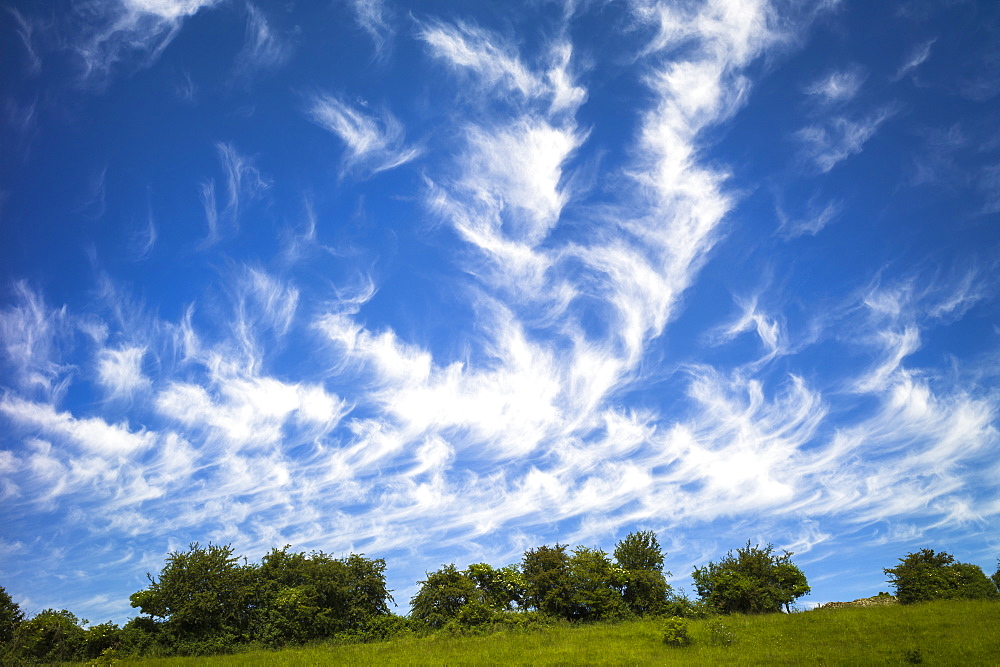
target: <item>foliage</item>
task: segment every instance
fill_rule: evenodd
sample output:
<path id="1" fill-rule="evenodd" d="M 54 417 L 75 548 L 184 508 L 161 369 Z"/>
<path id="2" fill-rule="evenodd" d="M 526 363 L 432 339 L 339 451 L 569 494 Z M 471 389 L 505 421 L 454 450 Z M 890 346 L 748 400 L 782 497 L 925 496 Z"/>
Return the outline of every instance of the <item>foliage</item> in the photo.
<path id="1" fill-rule="evenodd" d="M 621 618 L 626 615 L 627 609 L 620 590 L 624 580 L 624 572 L 612 563 L 604 551 L 580 546 L 575 549 L 569 559 L 569 579 L 573 592 L 569 618 L 586 621 L 604 620 Z"/>
<path id="2" fill-rule="evenodd" d="M 689 619 L 701 619 L 716 615 L 718 612 L 705 601 L 701 599 L 692 600 L 682 591 L 678 593 L 671 592 L 668 597 L 662 609 L 662 615 L 667 616 L 677 616 Z"/>
<path id="3" fill-rule="evenodd" d="M 944 551 L 936 552 L 931 549 L 923 549 L 917 552 L 910 553 L 900 559 L 899 565 L 884 570 L 890 584 L 895 587 L 897 597 L 900 603 L 906 604 L 937 599 L 984 599 L 1000 597 L 997 585 L 988 578 L 979 566 L 956 562 L 953 556 Z"/>
<path id="4" fill-rule="evenodd" d="M 85 632 L 76 616 L 67 610 L 46 609 L 20 625 L 14 639 L 14 643 L 18 652 L 25 657 L 46 662 L 82 660 L 86 652 Z"/>
<path id="5" fill-rule="evenodd" d="M 121 639 L 121 629 L 115 624 L 111 622 L 101 623 L 103 624 L 92 625 L 86 629 L 84 637 L 84 654 L 87 659 L 95 659 L 107 652 L 112 651 L 120 645 Z"/>
<path id="6" fill-rule="evenodd" d="M 166 563 L 157 580 L 148 575 L 150 586 L 130 596 L 132 606 L 153 617 L 164 619 L 166 630 L 178 637 L 191 637 L 226 636 L 236 640 L 245 638 L 249 629 L 249 608 L 257 601 L 254 588 L 254 568 L 239 563 L 230 546 L 209 545 L 205 548 L 194 542 L 186 552 L 173 552 L 168 555 Z"/>
<path id="7" fill-rule="evenodd" d="M 566 551 L 566 545 L 557 544 L 553 546 L 544 545 L 525 552 L 522 561 L 522 571 L 525 583 L 525 602 L 527 606 L 548 615 L 561 618 L 569 618 L 573 616 L 575 595 L 570 567 L 570 559 Z"/>
<path id="8" fill-rule="evenodd" d="M 138 616 L 128 620 L 118 633 L 119 643 L 115 653 L 123 655 L 144 655 L 152 653 L 157 641 L 162 624 L 149 616 Z"/>
<path id="9" fill-rule="evenodd" d="M 998 566 L 996 572 L 990 577 L 996 587 L 1000 592 L 1000 560 L 998 560 Z"/>
<path id="10" fill-rule="evenodd" d="M 353 554 L 345 559 L 334 559 L 322 552 L 290 553 L 286 545 L 282 550 L 274 549 L 265 556 L 256 571 L 256 608 L 253 612 L 253 638 L 274 646 L 286 642 L 299 642 L 340 633 L 362 633 L 373 618 L 389 614 L 387 602 L 391 597 L 385 586 L 384 574 L 385 564 L 381 559 L 372 560 Z"/>
<path id="11" fill-rule="evenodd" d="M 371 617 L 356 636 L 361 642 L 375 642 L 384 641 L 412 634 L 414 629 L 412 620 L 406 617 L 390 613 Z"/>
<path id="12" fill-rule="evenodd" d="M 695 569 L 692 574 L 699 596 L 710 606 L 722 613 L 769 613 L 781 611 L 783 606 L 787 609 L 791 602 L 810 591 L 805 575 L 789 560 L 793 553 L 785 551 L 782 555 L 775 554 L 772 545 L 751 547 L 749 541 L 745 547 L 737 549 L 735 554 L 731 551 L 718 563 L 711 562 L 704 567 Z"/>
<path id="13" fill-rule="evenodd" d="M 663 628 L 663 642 L 668 645 L 677 647 L 690 645 L 691 639 L 688 630 L 688 621 L 678 616 L 673 616 L 666 619 Z"/>
<path id="14" fill-rule="evenodd" d="M 457 618 L 463 608 L 472 601 L 482 606 L 483 594 L 472 579 L 453 564 L 449 564 L 434 572 L 428 573 L 426 579 L 419 582 L 420 588 L 415 596 L 411 599 L 411 617 L 418 620 L 432 628 L 440 628 L 450 621 Z"/>
<path id="15" fill-rule="evenodd" d="M 497 569 L 485 563 L 471 564 L 464 573 L 472 580 L 483 595 L 485 604 L 496 610 L 510 610 L 522 604 L 525 593 L 525 580 L 517 565 L 510 565 Z"/>
<path id="16" fill-rule="evenodd" d="M 5 645 L 13 640 L 16 630 L 24 620 L 24 614 L 17 603 L 13 600 L 3 587 L 0 587 L 0 645 Z"/>
<path id="17" fill-rule="evenodd" d="M 624 603 L 631 612 L 640 616 L 664 613 L 671 591 L 663 572 L 664 555 L 655 534 L 651 531 L 640 531 L 631 533 L 618 543 L 614 552 L 615 561 L 622 570 L 622 595 Z"/>
<path id="18" fill-rule="evenodd" d="M 240 563 L 230 546 L 192 544 L 186 552 L 171 552 L 157 580 L 150 576 L 150 586 L 130 596 L 133 605 L 149 616 L 123 629 L 122 643 L 138 653 L 155 652 L 195 655 L 233 651 L 236 646 L 253 641 L 270 647 L 332 636 L 364 637 L 386 632 L 372 623 L 377 619 L 388 615 L 391 596 L 385 585 L 385 561 L 354 554 L 337 560 L 321 552 L 293 553 L 288 546 L 270 551 L 258 565 Z"/>

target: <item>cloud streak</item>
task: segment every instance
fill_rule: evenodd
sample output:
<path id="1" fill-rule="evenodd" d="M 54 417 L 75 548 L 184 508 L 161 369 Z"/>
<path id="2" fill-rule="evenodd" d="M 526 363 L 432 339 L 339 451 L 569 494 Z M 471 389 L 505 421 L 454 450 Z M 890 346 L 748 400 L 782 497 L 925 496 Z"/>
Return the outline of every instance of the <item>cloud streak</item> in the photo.
<path id="1" fill-rule="evenodd" d="M 80 23 L 79 37 L 74 36 L 72 47 L 79 56 L 81 67 L 81 84 L 101 88 L 106 85 L 113 70 L 122 62 L 133 63 L 137 60 L 141 69 L 155 63 L 177 34 L 185 20 L 201 11 L 217 4 L 218 0 L 116 0 L 112 2 L 97 2 L 86 0 L 75 5 L 76 16 Z"/>
<path id="2" fill-rule="evenodd" d="M 836 116 L 824 124 L 812 125 L 803 128 L 796 133 L 796 138 L 802 143 L 804 156 L 815 164 L 822 173 L 828 172 L 848 158 L 861 152 L 866 144 L 876 133 L 882 125 L 896 113 L 896 109 L 889 105 L 868 116 L 854 120 L 843 116 Z"/>
<path id="3" fill-rule="evenodd" d="M 371 113 L 364 105 L 354 106 L 333 95 L 325 94 L 314 94 L 308 99 L 307 114 L 314 123 L 337 136 L 343 142 L 345 149 L 343 164 L 346 171 L 359 171 L 366 174 L 373 174 L 398 167 L 419 157 L 421 152 L 419 148 L 406 146 L 404 142 L 404 130 L 398 120 L 388 111 Z"/>

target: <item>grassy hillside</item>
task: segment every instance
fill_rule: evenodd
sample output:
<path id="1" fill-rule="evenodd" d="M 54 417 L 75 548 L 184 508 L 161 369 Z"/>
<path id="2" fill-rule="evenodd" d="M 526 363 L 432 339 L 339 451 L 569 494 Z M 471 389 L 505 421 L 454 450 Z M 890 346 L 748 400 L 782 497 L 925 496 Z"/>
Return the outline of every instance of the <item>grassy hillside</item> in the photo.
<path id="1" fill-rule="evenodd" d="M 789 615 L 735 616 L 689 622 L 692 644 L 679 648 L 663 645 L 662 621 L 640 621 L 610 625 L 565 626 L 524 634 L 502 634 L 480 637 L 431 636 L 364 645 L 322 645 L 272 652 L 254 652 L 213 658 L 146 660 L 139 665 L 190 665 L 446 664 L 723 664 L 853 664 L 996 664 L 1000 659 L 1000 603 L 982 601 L 943 601 L 916 605 L 822 610 Z"/>

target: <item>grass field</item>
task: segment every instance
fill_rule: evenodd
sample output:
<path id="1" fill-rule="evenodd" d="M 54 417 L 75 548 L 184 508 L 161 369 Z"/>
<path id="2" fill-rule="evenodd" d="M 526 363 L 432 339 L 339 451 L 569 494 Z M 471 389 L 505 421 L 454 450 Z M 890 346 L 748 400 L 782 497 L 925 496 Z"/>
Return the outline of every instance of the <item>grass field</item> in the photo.
<path id="1" fill-rule="evenodd" d="M 323 665 L 504 664 L 559 665 L 646 664 L 890 665 L 923 663 L 933 665 L 1000 665 L 1000 604 L 995 602 L 945 601 L 915 605 L 823 610 L 788 615 L 734 616 L 689 622 L 690 646 L 673 647 L 663 644 L 662 621 L 638 621 L 618 624 L 563 626 L 528 633 L 465 637 L 434 636 L 405 638 L 381 643 L 354 645 L 320 645 L 272 652 L 260 651 L 228 656 L 145 660 L 133 664 L 178 666 L 185 665 Z"/>

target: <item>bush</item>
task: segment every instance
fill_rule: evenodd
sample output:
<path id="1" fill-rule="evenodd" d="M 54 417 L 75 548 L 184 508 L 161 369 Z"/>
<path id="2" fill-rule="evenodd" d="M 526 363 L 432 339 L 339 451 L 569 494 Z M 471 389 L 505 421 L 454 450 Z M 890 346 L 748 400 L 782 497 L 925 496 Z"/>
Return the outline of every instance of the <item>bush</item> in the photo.
<path id="1" fill-rule="evenodd" d="M 940 599 L 987 599 L 1000 597 L 996 584 L 988 578 L 979 566 L 956 562 L 953 556 L 945 552 L 936 552 L 930 549 L 923 549 L 900 558 L 900 564 L 892 568 L 885 568 L 889 583 L 895 587 L 897 599 L 903 604 Z"/>
<path id="2" fill-rule="evenodd" d="M 710 562 L 706 567 L 694 569 L 692 575 L 701 599 L 720 613 L 771 613 L 781 611 L 782 607 L 788 609 L 794 600 L 810 591 L 805 575 L 790 560 L 792 553 L 787 551 L 780 555 L 775 554 L 772 545 L 751 547 L 749 541 L 745 548 L 737 549 L 735 554 L 731 551 L 718 563 Z"/>
<path id="3" fill-rule="evenodd" d="M 24 620 L 24 615 L 18 604 L 13 600 L 3 587 L 0 587 L 0 646 L 7 644 L 12 641 L 19 626 Z"/>
<path id="4" fill-rule="evenodd" d="M 108 652 L 114 651 L 121 644 L 120 629 L 116 624 L 109 622 L 91 626 L 85 631 L 84 638 L 84 654 L 86 658 L 95 659 Z"/>
<path id="5" fill-rule="evenodd" d="M 369 642 L 383 641 L 413 633 L 413 624 L 411 620 L 405 617 L 394 614 L 388 614 L 372 617 L 364 627 L 361 637 L 362 641 Z"/>
<path id="6" fill-rule="evenodd" d="M 682 591 L 679 593 L 670 595 L 662 608 L 663 614 L 667 616 L 677 616 L 689 619 L 702 619 L 710 617 L 718 613 L 717 610 L 708 604 L 703 600 L 692 600 Z"/>
<path id="7" fill-rule="evenodd" d="M 67 610 L 46 609 L 29 620 L 25 621 L 19 626 L 13 642 L 16 646 L 16 651 L 28 658 L 44 662 L 59 662 L 80 660 L 86 658 L 85 632 L 76 616 Z"/>
<path id="8" fill-rule="evenodd" d="M 663 642 L 670 646 L 679 647 L 689 645 L 691 641 L 688 631 L 688 622 L 684 619 L 678 616 L 674 616 L 667 619 L 664 623 L 663 630 L 664 634 L 663 638 Z"/>
<path id="9" fill-rule="evenodd" d="M 481 602 L 483 594 L 476 586 L 475 582 L 453 564 L 449 564 L 434 572 L 427 573 L 427 578 L 419 583 L 421 588 L 411 600 L 411 618 L 421 622 L 432 628 L 441 628 L 450 622 L 455 620 L 466 605 L 472 602 Z"/>

